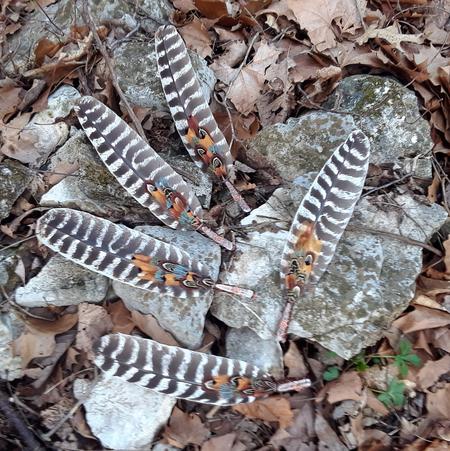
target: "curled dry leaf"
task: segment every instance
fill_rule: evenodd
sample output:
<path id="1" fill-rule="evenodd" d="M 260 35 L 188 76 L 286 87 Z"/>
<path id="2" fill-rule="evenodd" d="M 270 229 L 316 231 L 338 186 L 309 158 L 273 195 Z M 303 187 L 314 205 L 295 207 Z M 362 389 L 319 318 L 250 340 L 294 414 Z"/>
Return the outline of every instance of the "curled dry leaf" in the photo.
<path id="1" fill-rule="evenodd" d="M 211 39 L 208 33 L 207 29 L 199 18 L 196 17 L 188 24 L 178 29 L 179 30 L 188 48 L 195 51 L 197 53 L 203 58 L 211 56 L 212 50 L 212 44 Z"/>
<path id="2" fill-rule="evenodd" d="M 445 312 L 420 306 L 416 306 L 414 310 L 401 317 L 393 322 L 393 326 L 401 330 L 405 334 L 422 330 L 448 326 L 450 323 L 450 314 Z"/>
<path id="3" fill-rule="evenodd" d="M 258 419 L 269 422 L 277 422 L 280 424 L 280 428 L 285 429 L 292 423 L 293 415 L 288 399 L 280 396 L 273 396 L 268 398 L 259 400 L 249 404 L 242 404 L 233 406 L 233 410 L 234 410 L 249 418 Z"/>
<path id="4" fill-rule="evenodd" d="M 450 355 L 446 355 L 440 359 L 435 361 L 430 360 L 421 368 L 417 374 L 416 378 L 418 387 L 422 389 L 426 389 L 430 387 L 436 383 L 442 375 L 447 374 L 450 370 Z"/>
<path id="5" fill-rule="evenodd" d="M 180 346 L 176 339 L 168 332 L 163 329 L 153 315 L 149 314 L 142 314 L 137 311 L 131 311 L 131 318 L 137 328 L 138 328 L 148 336 L 157 341 L 163 344 L 175 346 Z"/>
<path id="6" fill-rule="evenodd" d="M 342 374 L 338 379 L 327 384 L 321 392 L 328 395 L 328 402 L 331 404 L 346 400 L 362 401 L 362 382 L 359 374 L 355 371 L 350 371 Z"/>
<path id="7" fill-rule="evenodd" d="M 443 388 L 439 389 L 434 392 L 428 392 L 427 395 L 426 407 L 428 412 L 428 417 L 432 419 L 439 420 L 448 420 L 450 417 L 450 383 L 447 383 Z"/>
<path id="8" fill-rule="evenodd" d="M 359 45 L 363 45 L 365 43 L 370 39 L 378 38 L 387 41 L 400 51 L 402 51 L 401 42 L 407 42 L 419 44 L 423 42 L 423 37 L 421 34 L 417 35 L 409 34 L 404 34 L 399 32 L 399 28 L 398 24 L 394 24 L 390 26 L 385 28 L 376 28 L 376 25 L 370 25 L 363 35 L 360 36 L 356 41 Z"/>
<path id="9" fill-rule="evenodd" d="M 164 437 L 170 444 L 179 448 L 183 448 L 189 444 L 202 445 L 208 437 L 210 433 L 203 423 L 198 415 L 185 413 L 176 406 L 173 411 L 169 422 L 169 426 L 166 426 L 163 435 Z"/>
<path id="10" fill-rule="evenodd" d="M 235 447 L 233 446 L 235 442 L 236 438 L 236 433 L 232 432 L 227 434 L 211 438 L 204 443 L 200 451 L 235 451 Z"/>
<path id="11" fill-rule="evenodd" d="M 302 29 L 306 29 L 309 37 L 312 43 L 316 47 L 319 52 L 336 46 L 336 35 L 332 24 L 336 24 L 342 33 L 347 33 L 354 34 L 356 30 L 361 27 L 361 23 L 360 12 L 353 0 L 342 0 L 338 1 L 328 0 L 304 0 L 300 2 L 297 0 L 287 0 L 287 5 L 292 11 L 296 20 Z"/>

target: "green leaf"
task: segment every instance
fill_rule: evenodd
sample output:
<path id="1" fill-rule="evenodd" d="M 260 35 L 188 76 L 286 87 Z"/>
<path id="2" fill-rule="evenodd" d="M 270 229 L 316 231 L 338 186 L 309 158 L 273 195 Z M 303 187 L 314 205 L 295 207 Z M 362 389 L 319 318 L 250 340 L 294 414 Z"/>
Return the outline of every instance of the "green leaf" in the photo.
<path id="1" fill-rule="evenodd" d="M 396 355 L 394 359 L 394 363 L 397 367 L 399 371 L 400 377 L 405 377 L 408 373 L 408 364 L 411 364 L 415 366 L 420 366 L 421 362 L 420 357 L 412 352 L 412 346 L 410 342 L 406 340 L 402 339 L 399 344 L 399 351 L 398 355 Z"/>
<path id="2" fill-rule="evenodd" d="M 329 367 L 323 374 L 323 379 L 328 382 L 334 380 L 338 378 L 340 374 L 340 370 L 339 367 L 335 366 L 331 366 L 333 367 Z"/>
<path id="3" fill-rule="evenodd" d="M 326 351 L 325 353 L 325 357 L 328 358 L 333 358 L 338 357 L 337 353 L 336 353 L 333 351 Z"/>
<path id="4" fill-rule="evenodd" d="M 362 352 L 351 359 L 352 363 L 354 364 L 356 369 L 358 372 L 362 372 L 366 371 L 369 367 L 366 362 L 364 352 Z"/>
<path id="5" fill-rule="evenodd" d="M 379 394 L 377 398 L 387 407 L 402 407 L 405 402 L 405 397 L 404 393 L 405 389 L 405 384 L 397 379 L 393 378 L 391 381 L 386 391 Z"/>

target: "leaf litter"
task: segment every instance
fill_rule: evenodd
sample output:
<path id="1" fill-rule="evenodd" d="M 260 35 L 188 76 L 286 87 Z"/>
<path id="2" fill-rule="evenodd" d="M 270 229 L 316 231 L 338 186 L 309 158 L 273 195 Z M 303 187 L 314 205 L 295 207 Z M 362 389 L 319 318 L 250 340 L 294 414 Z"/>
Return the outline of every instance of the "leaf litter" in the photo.
<path id="1" fill-rule="evenodd" d="M 318 109 L 342 78 L 357 73 L 381 73 L 396 77 L 416 93 L 421 102 L 423 115 L 431 125 L 434 149 L 435 176 L 429 185 L 428 198 L 449 210 L 448 156 L 450 152 L 450 82 L 448 13 L 439 1 L 372 2 L 344 0 L 251 0 L 232 3 L 224 0 L 174 0 L 175 13 L 171 17 L 190 48 L 206 59 L 217 78 L 216 99 L 211 106 L 228 141 L 233 140 L 233 155 L 245 154 L 245 141 L 252 138 L 260 129 L 306 111 Z M 450 440 L 450 236 L 446 235 L 437 244 L 443 258 L 424 251 L 424 270 L 419 279 L 416 294 L 407 310 L 399 315 L 381 341 L 348 361 L 323 357 L 316 346 L 303 340 L 291 341 L 284 351 L 286 377 L 315 376 L 315 386 L 304 393 L 291 393 L 210 413 L 205 406 L 179 403 L 159 438 L 162 444 L 205 451 L 223 450 L 272 449 L 350 449 L 371 450 L 392 449 L 419 450 L 446 449 Z M 65 449 L 100 449 L 80 409 L 65 418 L 75 404 L 71 391 L 74 378 L 93 378 L 92 342 L 106 332 L 139 333 L 167 344 L 178 344 L 151 316 L 128 310 L 120 299 L 105 301 L 102 306 L 83 303 L 73 308 L 38 308 L 24 314 L 13 305 L 13 291 L 5 287 L 6 305 L 22 324 L 18 337 L 11 346 L 22 362 L 23 377 L 10 384 L 9 389 L 22 404 L 15 404 L 38 438 L 54 428 L 54 443 Z M 42 35 L 33 51 L 33 65 L 23 73 L 6 72 L 0 81 L 0 159 L 12 158 L 32 167 L 39 159 L 39 133 L 33 133 L 33 117 L 47 106 L 48 96 L 61 84 L 92 87 L 93 93 L 114 108 L 117 94 L 87 26 L 79 22 L 57 39 Z M 29 235 L 35 223 L 33 190 L 24 192 L 1 227 L 0 241 L 4 247 Z M 57 0 L 30 2 L 8 0 L 0 6 L 4 26 L 0 27 L 0 42 L 5 43 L 13 34 L 19 34 L 33 10 L 44 10 Z M 20 245 L 21 257 L 15 268 L 23 282 L 29 279 L 49 256 L 49 252 L 30 241 Z M 272 190 L 281 181 L 258 167 L 247 172 L 240 186 L 249 191 Z M 123 36 L 115 24 L 97 24 L 98 34 L 111 45 Z M 39 188 L 41 194 L 61 180 L 59 174 L 51 174 Z M 215 325 L 215 335 L 208 334 L 208 349 L 223 331 Z M 75 173 L 77 165 L 61 166 L 54 172 Z M 6 446 L 8 437 L 16 437 L 10 428 L 6 428 L 0 443 Z M 145 129 L 151 128 L 146 110 L 139 113 Z M 0 55 L 6 62 L 9 55 Z"/>

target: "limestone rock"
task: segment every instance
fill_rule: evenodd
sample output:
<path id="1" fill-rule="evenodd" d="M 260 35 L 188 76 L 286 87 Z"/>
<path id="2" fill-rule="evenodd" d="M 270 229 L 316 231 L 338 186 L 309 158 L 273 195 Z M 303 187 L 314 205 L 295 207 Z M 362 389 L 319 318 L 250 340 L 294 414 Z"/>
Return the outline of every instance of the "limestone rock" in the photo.
<path id="1" fill-rule="evenodd" d="M 87 139 L 82 131 L 78 131 L 61 147 L 51 159 L 50 170 L 56 170 L 61 163 L 78 164 L 79 170 L 74 174 L 65 178 L 43 195 L 40 202 L 42 206 L 75 208 L 113 220 L 119 220 L 134 223 L 159 224 L 159 220 L 132 198 L 107 169 Z M 212 185 L 207 175 L 201 172 L 199 168 L 192 162 L 179 157 L 175 163 L 191 176 L 191 180 L 187 180 L 191 185 L 205 207 L 209 206 Z"/>
<path id="2" fill-rule="evenodd" d="M 39 40 L 45 37 L 56 43 L 65 39 L 61 31 L 70 30 L 71 25 L 82 25 L 78 5 L 71 0 L 62 0 L 48 6 L 41 6 L 49 20 L 42 20 L 43 12 L 38 8 L 28 17 L 20 31 L 8 37 L 5 50 L 5 54 L 9 51 L 14 52 L 14 64 L 9 60 L 4 67 L 8 74 L 12 75 L 22 73 L 34 66 L 34 50 Z M 168 23 L 169 17 L 173 9 L 168 0 L 144 0 L 137 4 L 124 0 L 88 0 L 88 4 L 92 17 L 97 24 L 118 21 L 124 24 L 128 31 L 134 29 L 138 23 L 136 16 L 140 16 L 139 23 L 147 33 L 153 33 L 161 23 Z"/>
<path id="3" fill-rule="evenodd" d="M 430 135 L 430 127 L 427 121 L 421 117 L 416 97 L 413 92 L 404 87 L 395 80 L 385 77 L 359 75 L 346 78 L 341 82 L 333 96 L 326 102 L 325 107 L 342 111 L 349 111 L 349 115 L 326 112 L 311 112 L 296 118 L 291 118 L 284 124 L 277 124 L 265 128 L 249 143 L 248 158 L 251 162 L 262 155 L 273 168 L 287 181 L 292 181 L 299 175 L 312 171 L 318 171 L 323 165 L 328 155 L 356 128 L 360 128 L 371 140 L 371 163 L 377 164 L 390 163 L 403 169 L 405 173 L 412 172 L 419 177 L 431 177 L 431 162 L 429 153 L 433 145 Z M 335 105 L 335 98 L 340 100 L 341 104 Z"/>
<path id="4" fill-rule="evenodd" d="M 27 307 L 39 307 L 52 305 L 59 306 L 75 305 L 84 302 L 89 302 L 96 303 L 100 302 L 105 298 L 108 287 L 108 279 L 101 275 L 88 270 L 68 260 L 61 256 L 57 255 L 50 259 L 46 266 L 33 278 L 23 287 L 16 288 L 16 302 L 20 305 Z"/>
<path id="5" fill-rule="evenodd" d="M 48 97 L 48 107 L 44 110 L 34 115 L 27 125 L 20 131 L 20 139 L 8 141 L 2 148 L 2 153 L 23 163 L 27 163 L 32 167 L 40 167 L 54 150 L 65 142 L 69 134 L 69 127 L 64 121 L 56 121 L 65 117 L 70 113 L 75 101 L 80 95 L 76 89 L 67 85 L 63 85 Z"/>
<path id="6" fill-rule="evenodd" d="M 254 332 L 248 328 L 242 328 L 240 329 L 230 329 L 226 336 L 226 356 L 229 358 L 242 360 L 255 365 L 265 370 L 273 376 L 281 379 L 284 375 L 283 368 L 283 360 L 281 347 L 277 341 L 272 339 L 263 340 Z"/>
<path id="7" fill-rule="evenodd" d="M 169 111 L 158 73 L 154 42 L 141 42 L 131 41 L 125 43 L 117 48 L 114 54 L 116 71 L 119 83 L 127 98 L 132 104 L 152 109 L 156 111 Z M 207 65 L 206 61 L 193 52 L 189 52 L 191 57 L 194 69 L 198 76 L 204 96 L 209 100 L 215 84 L 216 80 L 214 75 Z M 133 66 L 133 70 L 129 69 Z"/>
<path id="8" fill-rule="evenodd" d="M 80 400 L 84 400 L 83 404 L 86 411 L 86 419 L 92 432 L 101 442 L 104 447 L 120 450 L 150 449 L 151 444 L 162 426 L 166 423 L 176 402 L 176 399 L 153 391 L 132 383 L 123 380 L 117 377 L 106 378 L 102 375 L 94 383 L 83 379 L 75 379 L 74 384 L 74 394 Z"/>
<path id="9" fill-rule="evenodd" d="M 333 94 L 326 103 L 325 107 L 334 108 L 352 113 L 356 125 L 369 137 L 371 144 L 371 163 L 397 163 L 403 167 L 402 159 L 408 157 L 423 159 L 431 166 L 431 161 L 426 155 L 431 151 L 433 144 L 430 134 L 430 126 L 427 120 L 423 118 L 419 110 L 417 98 L 413 91 L 406 88 L 399 82 L 392 78 L 378 76 L 356 75 L 342 80 Z M 335 100 L 339 99 L 338 105 Z"/>
<path id="10" fill-rule="evenodd" d="M 431 205 L 422 197 L 409 194 L 396 194 L 391 196 L 390 205 L 384 205 L 383 197 L 363 198 L 356 207 L 353 217 L 337 248 L 332 262 L 314 290 L 301 299 L 295 306 L 289 331 L 293 334 L 311 339 L 347 359 L 380 338 L 382 330 L 389 325 L 408 304 L 413 296 L 416 278 L 420 272 L 422 264 L 422 249 L 407 242 L 408 238 L 424 242 L 443 224 L 447 216 L 446 211 L 436 204 Z M 245 303 L 237 301 L 225 293 L 216 293 L 211 312 L 232 327 L 249 327 L 264 339 L 275 333 L 284 302 L 282 298 L 279 276 L 280 258 L 287 236 L 285 231 L 266 230 L 260 225 L 256 231 L 250 231 L 247 245 L 239 244 L 239 249 L 242 253 L 238 254 L 230 271 L 222 276 L 226 282 L 250 287 L 256 291 L 256 299 Z M 294 185 L 296 191 L 276 190 L 277 201 L 268 200 L 277 207 L 271 212 L 267 204 L 252 212 L 252 216 L 262 222 L 262 216 L 273 216 L 275 225 L 288 212 L 296 209 L 301 200 L 300 189 Z M 396 236 L 381 234 L 387 232 Z"/>
<path id="11" fill-rule="evenodd" d="M 9 313 L 0 313 L 0 378 L 10 381 L 23 376 L 22 367 L 22 362 L 21 357 L 13 355 L 12 342 L 19 335 L 14 331 L 17 326 L 17 321 L 13 315 Z"/>
<path id="12" fill-rule="evenodd" d="M 113 281 L 113 290 L 124 302 L 128 309 L 138 310 L 145 314 L 150 313 L 158 319 L 160 325 L 171 333 L 184 346 L 194 349 L 200 345 L 203 332 L 205 317 L 211 304 L 213 295 L 212 291 L 206 292 L 203 297 L 181 299 L 149 292 L 119 282 Z M 195 232 L 183 231 L 175 231 L 167 228 L 144 226 L 136 229 L 153 237 L 175 245 L 190 254 L 192 258 L 198 259 L 208 266 L 212 278 L 216 279 L 219 272 L 221 257 L 220 247 L 215 243 Z"/>
<path id="13" fill-rule="evenodd" d="M 18 162 L 11 160 L 4 160 L 0 165 L 0 177 L 1 181 L 0 186 L 0 221 L 8 216 L 13 205 L 17 199 L 29 185 L 33 179 L 33 172 Z"/>

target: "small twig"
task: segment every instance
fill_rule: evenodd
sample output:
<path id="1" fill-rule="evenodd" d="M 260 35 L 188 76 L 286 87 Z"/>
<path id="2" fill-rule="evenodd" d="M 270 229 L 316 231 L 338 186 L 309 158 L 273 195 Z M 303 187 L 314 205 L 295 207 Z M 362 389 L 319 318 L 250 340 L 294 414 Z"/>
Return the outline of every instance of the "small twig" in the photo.
<path id="1" fill-rule="evenodd" d="M 49 16 L 45 10 L 40 4 L 39 1 L 33 0 L 33 2 L 46 17 L 47 19 L 56 30 L 58 31 L 59 35 L 60 36 L 64 36 L 64 32 L 63 31 Z"/>
<path id="2" fill-rule="evenodd" d="M 124 94 L 118 82 L 111 59 L 105 46 L 99 36 L 94 22 L 90 13 L 87 0 L 83 1 L 82 16 L 85 22 L 91 31 L 95 42 L 104 60 L 109 72 L 112 83 L 124 105 L 131 119 L 136 130 L 145 142 L 147 142 L 146 136 L 141 124 L 140 123 Z"/>
<path id="3" fill-rule="evenodd" d="M 415 246 L 421 247 L 428 250 L 438 256 L 442 258 L 442 252 L 434 247 L 423 242 L 405 237 L 391 232 L 383 231 L 364 226 L 365 227 L 355 225 L 347 226 L 347 230 L 351 231 L 357 230 L 361 230 L 368 233 L 377 234 L 389 237 L 406 243 Z"/>
<path id="4" fill-rule="evenodd" d="M 74 414 L 82 404 L 83 404 L 84 400 L 78 400 L 75 404 L 65 416 L 49 431 L 41 436 L 41 438 L 45 441 L 49 441 L 51 437 L 68 419 L 74 415 Z"/>
<path id="5" fill-rule="evenodd" d="M 407 178 L 413 177 L 413 173 L 408 173 L 400 178 L 396 179 L 381 186 L 377 187 L 374 188 L 363 194 L 361 197 L 364 197 L 369 195 L 375 192 L 396 184 L 401 182 Z"/>
<path id="6" fill-rule="evenodd" d="M 9 245 L 4 247 L 0 248 L 0 253 L 8 249 L 16 246 L 22 244 L 22 243 L 34 238 L 36 238 L 36 235 L 32 235 L 32 236 L 25 238 Z"/>

